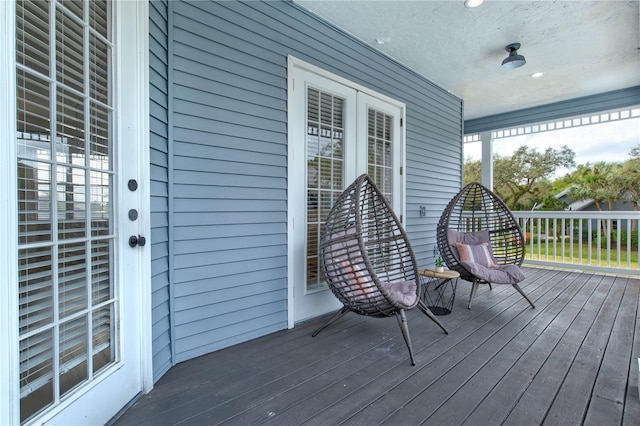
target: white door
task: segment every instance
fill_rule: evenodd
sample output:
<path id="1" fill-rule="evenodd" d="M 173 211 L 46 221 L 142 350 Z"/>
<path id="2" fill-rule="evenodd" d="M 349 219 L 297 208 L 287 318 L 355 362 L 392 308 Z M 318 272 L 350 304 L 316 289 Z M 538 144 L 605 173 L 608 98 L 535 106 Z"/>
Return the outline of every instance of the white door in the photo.
<path id="1" fill-rule="evenodd" d="M 1 355 L 12 361 L 4 372 L 11 376 L 11 398 L 0 407 L 12 413 L 1 418 L 16 423 L 79 424 L 104 424 L 143 389 L 143 339 L 145 322 L 139 310 L 145 310 L 145 247 L 128 245 L 128 236 L 144 234 L 148 227 L 147 190 L 133 184 L 144 182 L 144 111 L 148 111 L 140 91 L 145 61 L 138 56 L 145 30 L 146 8 L 141 2 L 63 1 L 16 2 L 15 7 L 15 122 L 9 140 L 15 144 L 12 169 L 17 190 L 17 210 L 14 251 L 17 262 L 17 282 L 7 284 L 17 286 L 15 311 L 16 339 Z"/>
<path id="2" fill-rule="evenodd" d="M 319 240 L 323 225 L 333 205 L 344 189 L 363 173 L 368 173 L 391 203 L 398 216 L 403 216 L 403 186 L 401 173 L 403 161 L 402 107 L 380 97 L 373 96 L 340 79 L 293 66 L 293 78 L 290 82 L 291 98 L 289 109 L 289 245 L 290 261 L 289 266 L 290 312 L 288 325 L 338 309 L 341 305 L 328 288 L 322 273 L 319 260 Z"/>

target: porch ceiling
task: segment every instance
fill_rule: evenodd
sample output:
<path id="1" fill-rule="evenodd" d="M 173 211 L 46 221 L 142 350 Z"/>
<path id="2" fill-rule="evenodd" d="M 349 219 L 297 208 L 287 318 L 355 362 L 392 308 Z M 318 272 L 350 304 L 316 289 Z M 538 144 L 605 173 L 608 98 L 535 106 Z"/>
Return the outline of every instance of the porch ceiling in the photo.
<path id="1" fill-rule="evenodd" d="M 466 120 L 477 118 L 640 85 L 640 18 L 638 1 L 486 1 L 479 8 L 465 9 L 462 0 L 436 1 L 364 1 L 348 0 L 336 1 L 294 0 L 299 4 L 429 79 L 464 100 Z M 513 70 L 500 69 L 500 64 L 507 55 L 504 46 L 515 42 L 523 44 L 519 52 L 526 57 L 527 65 Z M 539 70 L 545 76 L 536 79 L 529 76 Z"/>

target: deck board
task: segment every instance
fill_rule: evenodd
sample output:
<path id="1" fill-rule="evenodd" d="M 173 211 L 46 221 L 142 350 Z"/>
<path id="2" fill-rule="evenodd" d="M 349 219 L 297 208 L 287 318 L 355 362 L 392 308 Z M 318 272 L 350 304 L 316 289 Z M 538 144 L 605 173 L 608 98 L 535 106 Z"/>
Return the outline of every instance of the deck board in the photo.
<path id="1" fill-rule="evenodd" d="M 640 279 L 567 270 L 525 268 L 527 278 L 522 287 L 536 305 L 535 310 L 510 286 L 481 286 L 470 309 L 466 309 L 471 284 L 460 280 L 452 314 L 439 317 L 450 333 L 446 335 L 417 309 L 408 312 L 409 326 L 417 365 L 412 367 L 396 319 L 377 319 L 348 314 L 313 338 L 309 335 L 327 319 L 315 319 L 304 324 L 176 365 L 160 380 L 149 394 L 143 396 L 114 423 L 118 425 L 220 424 L 237 425 L 271 424 L 276 425 L 389 425 L 587 424 L 640 424 L 640 405 L 637 386 L 637 359 L 640 353 L 639 310 Z"/>
<path id="2" fill-rule="evenodd" d="M 529 347 L 519 360 L 510 366 L 508 373 L 497 382 L 490 392 L 483 394 L 483 402 L 476 407 L 466 420 L 467 424 L 501 424 L 510 412 L 503 410 L 495 410 L 492 401 L 499 401 L 509 407 L 514 407 L 531 384 L 534 378 L 566 331 L 566 323 L 577 315 L 581 306 L 580 300 L 591 292 L 587 285 L 588 277 L 583 275 L 577 275 L 572 282 L 567 282 L 566 288 L 549 304 L 547 316 L 550 317 L 550 322 L 534 343 Z M 462 393 L 460 397 L 465 398 L 466 393 Z"/>
<path id="3" fill-rule="evenodd" d="M 637 314 L 638 286 L 626 285 L 625 290 L 606 349 L 603 360 L 593 391 L 593 397 L 589 405 L 585 422 L 587 424 L 600 425 L 604 422 L 613 422 L 620 425 L 623 414 L 619 407 L 624 403 L 626 388 L 626 379 L 629 372 L 629 363 L 633 346 L 634 330 L 634 324 Z"/>

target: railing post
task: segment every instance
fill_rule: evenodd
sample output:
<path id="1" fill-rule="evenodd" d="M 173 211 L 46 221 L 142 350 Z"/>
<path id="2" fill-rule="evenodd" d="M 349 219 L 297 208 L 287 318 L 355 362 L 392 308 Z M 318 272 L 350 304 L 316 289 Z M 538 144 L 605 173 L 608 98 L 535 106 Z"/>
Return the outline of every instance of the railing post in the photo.
<path id="1" fill-rule="evenodd" d="M 493 149 L 492 132 L 484 132 L 480 134 L 481 138 L 482 148 L 481 156 L 482 160 L 481 162 L 482 168 L 482 184 L 486 187 L 493 191 Z"/>

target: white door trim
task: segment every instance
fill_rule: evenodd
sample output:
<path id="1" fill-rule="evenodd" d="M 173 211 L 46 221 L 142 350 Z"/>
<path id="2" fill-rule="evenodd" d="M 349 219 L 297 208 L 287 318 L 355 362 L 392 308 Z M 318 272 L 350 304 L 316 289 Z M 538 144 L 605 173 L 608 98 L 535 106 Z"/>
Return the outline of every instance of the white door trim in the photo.
<path id="1" fill-rule="evenodd" d="M 327 78 L 339 83 L 350 87 L 358 91 L 379 99 L 383 101 L 397 106 L 403 109 L 403 119 L 404 117 L 405 103 L 399 101 L 395 99 L 374 91 L 369 88 L 332 73 L 326 70 L 305 61 L 289 55 L 288 58 L 288 69 L 291 70 L 295 67 L 300 68 Z"/>
<path id="2" fill-rule="evenodd" d="M 18 301 L 17 238 L 17 186 L 16 143 L 0 143 L 0 200 L 5 207 L 0 210 L 0 266 L 0 278 L 0 340 L 0 424 L 18 424 L 20 416 L 19 411 L 19 398 L 18 315 Z M 0 94 L 0 141 L 14 141 L 16 133 L 16 67 L 15 24 L 16 3 L 12 1 L 0 1 Z"/>
<path id="3" fill-rule="evenodd" d="M 288 253 L 288 271 L 287 275 L 288 285 L 287 305 L 288 313 L 288 328 L 293 328 L 296 320 L 294 297 L 295 280 L 307 278 L 294 273 L 296 267 L 301 266 L 295 264 L 296 252 L 300 247 L 296 245 L 294 229 L 296 225 L 296 220 L 303 223 L 296 226 L 305 226 L 306 215 L 298 213 L 302 206 L 306 206 L 306 199 L 300 199 L 299 192 L 294 190 L 301 184 L 300 180 L 306 181 L 306 176 L 296 176 L 295 171 L 299 169 L 296 164 L 301 161 L 300 156 L 305 157 L 307 151 L 297 152 L 296 142 L 301 143 L 293 139 L 298 135 L 307 133 L 303 129 L 301 133 L 299 127 L 305 123 L 304 108 L 297 108 L 295 88 L 295 70 L 308 72 L 330 80 L 371 97 L 398 108 L 400 112 L 400 121 L 406 123 L 406 105 L 400 101 L 376 92 L 371 89 L 356 83 L 292 56 L 288 56 L 288 92 L 287 129 L 288 139 L 287 143 L 288 153 L 288 189 L 287 204 L 288 220 L 287 237 Z M 406 171 L 406 124 L 400 128 L 400 165 L 402 170 Z M 396 212 L 406 217 L 406 172 L 403 172 L 399 180 L 399 186 L 401 193 L 401 203 L 400 212 Z M 330 292 L 326 291 L 331 301 L 326 303 L 325 309 L 331 306 L 331 302 L 337 301 Z M 346 178 L 345 183 L 351 183 Z"/>
<path id="4" fill-rule="evenodd" d="M 127 109 L 134 113 L 132 119 L 135 131 L 129 134 L 130 128 L 125 124 L 126 115 L 121 113 L 118 139 L 121 145 L 120 152 L 124 153 L 126 148 L 131 146 L 128 141 L 137 141 L 138 171 L 119 170 L 118 174 L 124 181 L 133 178 L 138 180 L 138 190 L 132 194 L 136 195 L 135 205 L 139 206 L 140 215 L 137 221 L 139 234 L 146 237 L 148 244 L 140 249 L 138 272 L 138 306 L 134 308 L 137 314 L 137 324 L 129 325 L 138 328 L 140 339 L 140 357 L 142 392 L 147 393 L 153 388 L 152 311 L 151 261 L 150 178 L 149 70 L 149 5 L 147 1 L 126 2 L 118 2 L 118 19 L 124 19 L 130 15 L 134 15 L 128 22 L 136 25 L 119 25 L 117 35 L 121 51 L 119 56 L 137 57 L 136 73 L 123 75 L 121 68 L 123 60 L 118 60 L 117 77 L 121 87 L 125 89 L 127 81 L 131 82 L 130 93 L 135 93 L 136 104 L 126 109 L 119 98 L 118 112 Z M 125 251 L 129 248 L 127 241 L 122 241 L 120 245 Z M 130 49 L 126 56 L 122 49 Z M 124 189 L 125 181 L 118 186 Z M 125 204 L 120 204 L 121 208 L 127 208 Z"/>
<path id="5" fill-rule="evenodd" d="M 344 130 L 344 163 L 348 164 L 356 162 L 356 141 L 357 91 L 350 87 L 326 77 L 299 67 L 290 71 L 289 77 L 299 85 L 296 89 L 289 92 L 289 118 L 288 129 L 290 137 L 288 147 L 289 151 L 288 166 L 288 223 L 289 227 L 288 240 L 288 288 L 292 295 L 288 300 L 291 304 L 289 310 L 289 328 L 293 327 L 294 323 L 321 315 L 332 309 L 339 309 L 341 305 L 328 288 L 310 291 L 306 286 L 307 278 L 307 264 L 305 255 L 307 248 L 307 223 L 308 205 L 306 197 L 307 191 L 307 145 L 306 136 L 307 90 L 309 86 L 320 88 L 323 93 L 328 93 L 345 99 L 344 112 L 346 120 Z M 345 167 L 343 178 L 345 183 L 353 181 L 356 177 L 354 168 Z"/>

